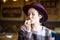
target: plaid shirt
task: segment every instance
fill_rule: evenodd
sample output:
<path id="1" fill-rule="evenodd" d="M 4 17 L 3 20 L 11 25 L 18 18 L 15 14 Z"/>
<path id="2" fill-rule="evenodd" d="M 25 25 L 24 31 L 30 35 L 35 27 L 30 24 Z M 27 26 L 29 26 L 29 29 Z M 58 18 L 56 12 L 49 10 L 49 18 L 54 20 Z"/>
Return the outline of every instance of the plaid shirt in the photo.
<path id="1" fill-rule="evenodd" d="M 27 32 L 25 26 L 21 26 L 19 31 L 18 34 L 18 40 L 52 40 L 52 37 L 51 30 L 43 26 L 42 25 L 42 29 L 38 31 L 31 30 L 30 32 Z"/>

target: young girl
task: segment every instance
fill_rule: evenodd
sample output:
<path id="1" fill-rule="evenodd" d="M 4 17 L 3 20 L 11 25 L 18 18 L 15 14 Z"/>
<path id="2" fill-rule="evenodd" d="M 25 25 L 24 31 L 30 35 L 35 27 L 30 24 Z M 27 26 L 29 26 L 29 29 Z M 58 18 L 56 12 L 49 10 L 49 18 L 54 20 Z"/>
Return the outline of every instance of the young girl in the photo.
<path id="1" fill-rule="evenodd" d="M 28 5 L 25 5 L 23 8 L 24 13 L 27 15 L 28 19 L 28 20 L 25 21 L 24 25 L 20 27 L 19 35 L 18 36 L 18 40 L 52 40 L 51 30 L 42 25 L 43 24 L 47 21 L 48 18 L 47 13 L 45 9 L 40 3 L 35 2 Z"/>

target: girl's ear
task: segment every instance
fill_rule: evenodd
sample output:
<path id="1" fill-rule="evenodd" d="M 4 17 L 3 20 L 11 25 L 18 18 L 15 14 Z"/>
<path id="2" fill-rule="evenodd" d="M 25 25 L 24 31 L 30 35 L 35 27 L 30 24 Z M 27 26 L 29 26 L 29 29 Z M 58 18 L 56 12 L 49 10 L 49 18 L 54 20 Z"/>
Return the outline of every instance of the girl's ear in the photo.
<path id="1" fill-rule="evenodd" d="M 43 15 L 38 15 L 41 20 L 42 16 Z"/>

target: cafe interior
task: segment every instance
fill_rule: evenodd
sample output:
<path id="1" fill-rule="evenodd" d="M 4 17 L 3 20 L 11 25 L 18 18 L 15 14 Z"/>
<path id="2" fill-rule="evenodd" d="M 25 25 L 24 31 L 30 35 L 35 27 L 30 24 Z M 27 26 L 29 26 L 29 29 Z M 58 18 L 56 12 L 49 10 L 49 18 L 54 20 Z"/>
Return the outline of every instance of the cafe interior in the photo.
<path id="1" fill-rule="evenodd" d="M 48 13 L 48 20 L 45 24 L 46 27 L 54 31 L 55 32 L 57 33 L 55 34 L 56 33 L 52 33 L 52 40 L 60 40 L 60 0 L 0 0 L 0 40 L 18 40 L 18 33 L 20 26 L 22 26 L 23 25 L 25 20 L 27 17 L 22 10 L 22 7 L 27 4 L 29 4 L 33 2 L 40 2 L 46 9 Z"/>

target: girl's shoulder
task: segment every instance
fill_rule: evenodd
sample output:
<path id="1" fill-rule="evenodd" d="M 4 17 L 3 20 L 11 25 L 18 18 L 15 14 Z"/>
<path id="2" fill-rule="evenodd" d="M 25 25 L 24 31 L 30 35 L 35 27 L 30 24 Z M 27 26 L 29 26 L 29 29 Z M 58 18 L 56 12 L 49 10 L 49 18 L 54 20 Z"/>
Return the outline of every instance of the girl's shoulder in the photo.
<path id="1" fill-rule="evenodd" d="M 52 30 L 48 28 L 44 26 L 43 25 L 43 30 L 50 31 Z"/>
<path id="2" fill-rule="evenodd" d="M 44 26 L 43 27 L 43 31 L 44 29 L 46 33 L 51 34 L 52 30 Z"/>

